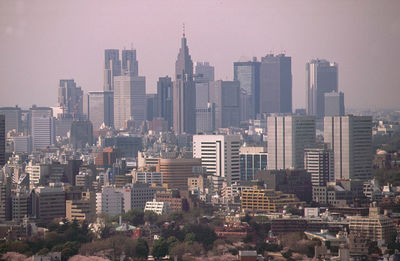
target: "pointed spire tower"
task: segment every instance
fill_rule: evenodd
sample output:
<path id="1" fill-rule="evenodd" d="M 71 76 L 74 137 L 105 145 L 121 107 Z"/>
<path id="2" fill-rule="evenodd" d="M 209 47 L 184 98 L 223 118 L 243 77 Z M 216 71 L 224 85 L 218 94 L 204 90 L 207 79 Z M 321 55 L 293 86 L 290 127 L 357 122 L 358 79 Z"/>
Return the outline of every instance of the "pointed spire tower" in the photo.
<path id="1" fill-rule="evenodd" d="M 183 32 L 181 41 L 181 45 L 176 62 L 176 68 L 173 97 L 174 109 L 174 115 L 173 119 L 174 123 L 174 129 L 176 134 L 180 134 L 184 133 L 195 134 L 196 127 L 195 110 L 195 85 L 193 79 L 193 63 L 189 51 L 185 34 L 185 27 L 183 24 Z"/>

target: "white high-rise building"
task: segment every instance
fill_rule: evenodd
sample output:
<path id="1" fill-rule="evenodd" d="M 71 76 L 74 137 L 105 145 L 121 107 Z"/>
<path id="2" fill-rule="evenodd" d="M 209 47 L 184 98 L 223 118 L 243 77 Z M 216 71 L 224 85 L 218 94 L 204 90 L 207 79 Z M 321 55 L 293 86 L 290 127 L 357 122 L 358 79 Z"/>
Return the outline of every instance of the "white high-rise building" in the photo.
<path id="1" fill-rule="evenodd" d="M 117 191 L 117 189 L 113 187 L 103 187 L 102 192 L 100 192 L 96 193 L 96 214 L 100 214 L 103 213 L 107 214 L 111 216 L 115 216 L 120 214 L 123 213 L 123 196 L 121 192 Z"/>
<path id="2" fill-rule="evenodd" d="M 324 141 L 329 144 L 334 154 L 334 179 L 355 179 L 366 180 L 371 178 L 372 170 L 372 117 L 368 116 L 358 116 L 349 115 L 345 116 L 340 116 L 324 117 Z"/>
<path id="3" fill-rule="evenodd" d="M 55 133 L 54 118 L 52 117 L 48 117 L 42 116 L 44 117 L 33 117 L 32 120 L 31 132 L 32 142 L 32 146 L 33 150 L 40 149 L 44 148 L 53 144 L 54 144 L 55 138 Z"/>
<path id="4" fill-rule="evenodd" d="M 267 131 L 268 141 L 267 150 L 268 154 L 267 169 L 271 170 L 292 169 L 304 169 L 304 149 L 313 146 L 315 143 L 316 134 L 315 127 L 315 116 L 291 115 L 288 116 L 272 116 L 267 118 Z"/>
<path id="5" fill-rule="evenodd" d="M 306 148 L 304 158 L 304 167 L 311 176 L 311 182 L 313 186 L 326 186 L 326 183 L 334 181 L 334 164 L 333 153 L 330 149 L 326 148 Z"/>
<path id="6" fill-rule="evenodd" d="M 225 179 L 229 185 L 240 180 L 240 163 L 239 159 L 240 141 L 240 136 L 236 135 L 193 135 L 193 157 L 201 159 L 202 166 L 206 168 L 207 173 L 217 177 Z"/>
<path id="7" fill-rule="evenodd" d="M 145 119 L 146 107 L 146 98 L 145 77 L 139 76 L 133 76 L 127 75 L 125 76 L 118 76 L 114 77 L 114 125 L 115 129 L 123 129 L 125 121 L 133 119 L 139 126 Z"/>

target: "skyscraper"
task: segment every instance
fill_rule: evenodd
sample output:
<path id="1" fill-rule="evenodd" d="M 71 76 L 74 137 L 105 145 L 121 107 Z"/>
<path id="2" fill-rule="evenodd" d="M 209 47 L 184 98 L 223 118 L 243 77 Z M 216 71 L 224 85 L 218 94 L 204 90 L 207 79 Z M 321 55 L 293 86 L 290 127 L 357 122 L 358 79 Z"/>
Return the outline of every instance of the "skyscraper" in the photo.
<path id="1" fill-rule="evenodd" d="M 103 123 L 105 126 L 112 127 L 114 124 L 114 91 L 94 91 L 89 93 L 89 114 L 88 112 L 89 120 L 92 122 L 94 130 L 98 130 Z"/>
<path id="2" fill-rule="evenodd" d="M 343 116 L 345 115 L 344 96 L 343 92 L 339 92 L 331 91 L 333 92 L 325 93 L 324 102 L 325 108 L 324 110 L 325 116 Z"/>
<path id="3" fill-rule="evenodd" d="M 209 133 L 215 130 L 215 104 L 211 102 L 210 95 L 210 81 L 202 79 L 196 79 L 195 85 L 196 95 L 196 103 L 195 107 L 196 119 L 196 133 Z"/>
<path id="4" fill-rule="evenodd" d="M 292 116 L 272 116 L 267 118 L 268 154 L 268 159 L 267 168 L 270 170 L 295 169 L 304 169 L 304 149 L 311 146 L 314 146 L 316 137 L 315 122 L 315 118 L 312 116 L 290 115 Z"/>
<path id="5" fill-rule="evenodd" d="M 204 80 L 209 82 L 214 81 L 214 67 L 209 64 L 209 62 L 197 62 L 195 68 L 195 70 L 196 78 L 200 78 Z"/>
<path id="6" fill-rule="evenodd" d="M 81 87 L 76 87 L 76 83 L 72 78 L 67 80 L 60 80 L 59 84 L 58 93 L 58 99 L 59 105 L 63 110 L 63 114 L 70 114 L 76 117 L 80 117 L 83 113 L 83 92 Z"/>
<path id="7" fill-rule="evenodd" d="M 234 80 L 240 82 L 240 86 L 243 97 L 243 102 L 241 102 L 241 111 L 244 113 L 241 113 L 241 120 L 245 121 L 249 119 L 254 119 L 260 111 L 260 62 L 258 62 L 256 58 L 253 58 L 253 61 L 243 62 L 234 62 Z"/>
<path id="8" fill-rule="evenodd" d="M 31 135 L 32 137 L 32 146 L 33 150 L 42 149 L 55 143 L 55 132 L 54 119 L 53 117 L 45 116 L 44 115 L 41 117 L 32 117 Z"/>
<path id="9" fill-rule="evenodd" d="M 14 129 L 19 133 L 22 129 L 21 114 L 21 110 L 22 109 L 17 106 L 15 107 L 1 107 L 0 110 L 0 114 L 5 115 L 5 132 L 8 133 L 9 131 Z"/>
<path id="10" fill-rule="evenodd" d="M 266 57 L 262 57 L 260 67 L 260 113 L 292 113 L 292 84 L 291 61 L 291 57 L 288 57 L 283 54 L 274 55 L 269 53 Z"/>
<path id="11" fill-rule="evenodd" d="M 74 149 L 83 148 L 88 144 L 89 146 L 93 145 L 93 127 L 92 123 L 88 120 L 83 120 L 79 121 L 74 121 L 72 124 L 71 128 L 70 143 L 73 147 Z"/>
<path id="12" fill-rule="evenodd" d="M 304 167 L 311 176 L 311 182 L 313 186 L 326 186 L 326 183 L 334 181 L 334 163 L 333 152 L 325 146 L 326 147 L 320 148 L 306 148 L 304 158 Z"/>
<path id="13" fill-rule="evenodd" d="M 157 99 L 158 117 L 160 117 L 164 118 L 164 120 L 168 121 L 168 128 L 172 128 L 173 124 L 173 84 L 171 78 L 167 76 L 163 77 L 160 77 L 157 83 Z"/>
<path id="14" fill-rule="evenodd" d="M 5 157 L 5 143 L 6 139 L 5 124 L 6 124 L 5 115 L 0 114 L 0 167 L 2 167 L 5 163 L 6 162 Z"/>
<path id="15" fill-rule="evenodd" d="M 173 120 L 175 133 L 180 134 L 185 133 L 194 134 L 196 131 L 195 106 L 196 99 L 195 95 L 195 85 L 193 79 L 193 65 L 187 44 L 185 34 L 184 32 L 181 41 L 181 46 L 176 63 L 176 74 L 173 92 Z"/>
<path id="16" fill-rule="evenodd" d="M 136 50 L 130 49 L 132 50 L 122 50 L 122 73 L 120 74 L 125 75 L 138 76 L 138 62 L 136 58 Z"/>
<path id="17" fill-rule="evenodd" d="M 338 65 L 335 63 L 331 63 L 326 60 L 313 59 L 308 63 L 306 65 L 306 89 L 307 87 L 306 104 L 307 114 L 316 116 L 318 119 L 324 117 L 325 113 L 324 114 L 325 107 L 324 102 L 325 94 L 333 91 L 338 92 Z"/>
<path id="18" fill-rule="evenodd" d="M 372 117 L 368 116 L 358 116 L 348 115 L 346 116 L 330 116 L 324 118 L 324 141 L 329 144 L 334 154 L 334 179 L 353 179 L 366 180 L 371 178 L 372 172 Z"/>
<path id="19" fill-rule="evenodd" d="M 114 77 L 117 76 L 121 75 L 121 62 L 119 58 L 119 50 L 117 49 L 106 49 L 105 52 L 104 73 L 104 85 L 103 90 L 105 91 L 114 90 Z"/>
<path id="20" fill-rule="evenodd" d="M 132 76 L 126 75 L 124 76 L 116 76 L 114 79 L 114 127 L 117 129 L 123 129 L 125 121 L 130 120 L 134 120 L 138 127 L 145 119 L 146 100 L 145 77 L 139 76 Z"/>
<path id="21" fill-rule="evenodd" d="M 157 117 L 157 110 L 158 112 L 157 103 L 157 94 L 146 94 L 146 120 L 148 121 L 152 121 L 154 117 Z"/>
<path id="22" fill-rule="evenodd" d="M 201 159 L 202 166 L 206 168 L 207 173 L 225 180 L 229 185 L 240 180 L 240 162 L 239 158 L 240 142 L 240 136 L 236 135 L 193 135 L 193 157 Z"/>
<path id="23" fill-rule="evenodd" d="M 239 127 L 240 123 L 240 106 L 239 102 L 240 90 L 240 83 L 237 81 L 224 81 L 220 80 L 211 83 L 210 94 L 210 99 L 215 105 L 215 128 L 220 128 Z"/>

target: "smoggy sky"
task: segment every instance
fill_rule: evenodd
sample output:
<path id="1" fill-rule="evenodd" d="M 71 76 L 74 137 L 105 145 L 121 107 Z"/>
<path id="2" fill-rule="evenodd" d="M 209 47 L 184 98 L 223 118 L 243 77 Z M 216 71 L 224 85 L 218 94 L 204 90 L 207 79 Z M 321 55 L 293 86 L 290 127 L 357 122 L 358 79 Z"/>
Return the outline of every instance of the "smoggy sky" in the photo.
<path id="1" fill-rule="evenodd" d="M 215 66 L 216 79 L 233 80 L 233 62 L 255 56 L 259 58 L 271 52 L 277 53 L 283 51 L 292 58 L 293 88 L 293 108 L 305 108 L 305 63 L 313 58 L 322 58 L 339 63 L 339 89 L 345 93 L 345 102 L 347 107 L 365 108 L 400 107 L 400 14 L 400 1 L 344 1 L 269 1 L 265 0 L 255 1 L 168 0 L 118 1 L 74 1 L 0 0 L 0 106 L 12 106 L 17 104 L 26 109 L 33 104 L 52 106 L 57 105 L 57 90 L 59 79 L 73 78 L 85 91 L 103 90 L 103 71 L 104 49 L 134 47 L 137 51 L 140 75 L 146 76 L 147 93 L 155 93 L 158 76 L 173 75 L 182 32 L 182 23 L 185 23 L 189 49 L 193 61 L 208 61 Z"/>

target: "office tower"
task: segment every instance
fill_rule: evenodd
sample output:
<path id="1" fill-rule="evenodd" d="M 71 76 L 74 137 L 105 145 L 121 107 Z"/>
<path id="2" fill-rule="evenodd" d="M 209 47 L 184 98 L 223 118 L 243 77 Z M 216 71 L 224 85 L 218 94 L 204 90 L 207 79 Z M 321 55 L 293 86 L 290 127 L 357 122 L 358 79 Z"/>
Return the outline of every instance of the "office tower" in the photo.
<path id="1" fill-rule="evenodd" d="M 72 78 L 68 80 L 60 80 L 59 84 L 58 93 L 58 99 L 59 105 L 62 109 L 64 114 L 70 114 L 76 117 L 81 117 L 83 114 L 83 92 L 81 87 L 76 87 L 76 84 Z"/>
<path id="2" fill-rule="evenodd" d="M 325 106 L 324 104 L 325 94 L 333 91 L 338 92 L 338 65 L 335 63 L 331 63 L 326 60 L 313 59 L 313 60 L 306 64 L 306 89 L 307 87 L 306 104 L 307 114 L 316 116 L 318 118 L 323 118 L 325 114 L 324 112 Z"/>
<path id="3" fill-rule="evenodd" d="M 138 76 L 138 62 L 136 59 L 136 50 L 130 49 L 132 50 L 122 50 L 122 71 L 121 75 L 127 75 L 134 76 Z"/>
<path id="4" fill-rule="evenodd" d="M 292 113 L 292 84 L 291 61 L 291 57 L 288 57 L 283 54 L 274 55 L 270 54 L 261 59 L 260 70 L 260 113 Z"/>
<path id="5" fill-rule="evenodd" d="M 333 152 L 325 146 L 322 148 L 305 148 L 304 157 L 304 167 L 311 176 L 311 182 L 313 186 L 326 186 L 328 182 L 334 182 L 334 163 Z"/>
<path id="6" fill-rule="evenodd" d="M 311 116 L 292 115 L 290 116 L 272 116 L 267 118 L 267 129 L 268 143 L 267 147 L 268 155 L 267 169 L 271 170 L 292 169 L 304 169 L 304 149 L 315 145 L 316 134 L 315 117 Z"/>
<path id="7" fill-rule="evenodd" d="M 122 194 L 123 200 L 123 211 L 126 212 L 135 208 L 140 209 L 144 209 L 147 201 L 152 201 L 157 190 L 157 188 L 150 185 L 151 184 L 139 183 L 133 184 L 127 184 L 121 188 L 115 189 Z"/>
<path id="8" fill-rule="evenodd" d="M 24 189 L 18 188 L 12 193 L 11 198 L 11 206 L 12 220 L 15 221 L 21 221 L 26 217 L 30 216 L 31 212 L 31 208 L 30 191 Z"/>
<path id="9" fill-rule="evenodd" d="M 240 83 L 237 81 L 224 81 L 220 80 L 211 83 L 210 93 L 210 97 L 211 101 L 215 104 L 215 127 L 216 129 L 220 128 L 239 127 L 240 123 L 240 106 L 239 102 L 240 90 Z"/>
<path id="10" fill-rule="evenodd" d="M 21 110 L 22 109 L 17 106 L 15 107 L 1 107 L 0 110 L 0 115 L 5 115 L 5 133 L 7 133 L 11 130 L 16 130 L 14 131 L 21 132 L 22 130 L 21 114 Z"/>
<path id="11" fill-rule="evenodd" d="M 123 129 L 126 121 L 130 120 L 134 120 L 136 126 L 140 126 L 140 125 L 145 119 L 145 112 L 146 108 L 145 106 L 146 100 L 145 77 L 139 76 L 116 76 L 114 79 L 114 125 L 115 129 Z"/>
<path id="12" fill-rule="evenodd" d="M 92 122 L 94 130 L 98 130 L 103 124 L 108 127 L 113 127 L 114 123 L 114 91 L 94 91 L 88 93 L 88 105 L 89 109 L 88 116 L 89 120 Z"/>
<path id="13" fill-rule="evenodd" d="M 161 172 L 150 172 L 134 171 L 132 174 L 132 182 L 135 183 L 142 183 L 155 184 L 162 185 L 163 181 L 162 174 Z"/>
<path id="14" fill-rule="evenodd" d="M 37 187 L 32 192 L 32 214 L 35 218 L 41 222 L 49 222 L 56 218 L 65 218 L 65 201 L 66 197 L 64 189 L 61 187 Z"/>
<path id="15" fill-rule="evenodd" d="M 119 59 L 119 50 L 115 49 L 106 49 L 105 52 L 104 74 L 104 85 L 103 90 L 106 91 L 110 91 L 114 90 L 114 77 L 116 76 L 120 76 L 121 74 L 121 62 Z"/>
<path id="16" fill-rule="evenodd" d="M 209 62 L 197 62 L 195 68 L 195 72 L 196 78 L 200 78 L 204 80 L 205 81 L 211 82 L 214 81 L 214 67 L 209 64 Z"/>
<path id="17" fill-rule="evenodd" d="M 349 115 L 345 116 L 330 116 L 324 118 L 324 139 L 325 143 L 328 143 L 334 154 L 334 179 L 352 179 L 367 180 L 371 178 L 372 172 L 372 117 L 368 116 L 358 116 Z"/>
<path id="18" fill-rule="evenodd" d="M 138 151 L 142 150 L 142 137 L 138 136 L 116 136 L 112 137 L 106 138 L 104 140 L 104 147 L 113 147 L 119 151 L 121 157 L 132 157 L 136 158 L 138 155 Z"/>
<path id="19" fill-rule="evenodd" d="M 0 174 L 0 221 L 10 220 L 11 218 L 11 179 L 10 177 L 6 177 L 4 174 Z"/>
<path id="20" fill-rule="evenodd" d="M 0 167 L 2 166 L 6 163 L 5 154 L 6 133 L 5 130 L 6 126 L 5 128 L 6 121 L 5 123 L 5 115 L 1 115 L 0 113 Z"/>
<path id="21" fill-rule="evenodd" d="M 14 146 L 13 151 L 16 153 L 23 153 L 30 154 L 32 150 L 32 143 L 31 136 L 17 136 L 12 138 L 13 140 Z"/>
<path id="22" fill-rule="evenodd" d="M 201 166 L 201 162 L 200 159 L 195 159 L 180 158 L 176 159 L 159 159 L 159 162 L 156 168 L 156 172 L 161 172 L 163 176 L 163 185 L 173 189 L 187 189 L 187 179 L 190 177 L 194 177 L 195 175 L 193 171 L 193 167 Z"/>
<path id="23" fill-rule="evenodd" d="M 157 99 L 158 117 L 161 117 L 168 121 L 168 128 L 172 128 L 173 124 L 173 84 L 171 78 L 167 76 L 163 77 L 160 77 L 157 83 Z"/>
<path id="24" fill-rule="evenodd" d="M 337 92 L 333 91 L 329 93 L 325 93 L 324 100 L 324 104 L 325 108 L 324 110 L 325 116 L 343 116 L 345 115 L 344 96 L 343 92 Z"/>
<path id="25" fill-rule="evenodd" d="M 246 121 L 249 119 L 255 119 L 257 114 L 260 112 L 260 63 L 254 56 L 253 61 L 241 62 L 234 62 L 234 80 L 240 82 L 241 95 L 242 97 L 240 105 L 241 107 L 241 121 Z"/>
<path id="26" fill-rule="evenodd" d="M 66 202 L 66 218 L 68 221 L 72 221 L 76 219 L 76 220 L 81 222 L 85 221 L 89 222 L 92 221 L 95 216 L 96 212 L 96 197 L 94 192 L 84 191 L 85 192 L 81 192 L 81 196 L 79 198 L 75 199 L 67 199 Z"/>
<path id="27" fill-rule="evenodd" d="M 193 157 L 196 158 L 201 159 L 202 166 L 206 168 L 207 173 L 225 180 L 229 185 L 240 180 L 240 163 L 239 158 L 240 140 L 240 136 L 236 135 L 193 135 Z"/>
<path id="28" fill-rule="evenodd" d="M 209 133 L 214 131 L 215 127 L 215 104 L 210 102 L 210 83 L 208 80 L 200 79 L 196 78 L 195 86 L 196 96 L 196 103 L 195 107 L 196 119 L 196 133 Z"/>
<path id="29" fill-rule="evenodd" d="M 88 120 L 82 121 L 84 120 L 80 121 L 75 121 L 73 122 L 71 127 L 70 144 L 72 144 L 73 148 L 76 149 L 80 148 L 81 149 L 86 147 L 86 145 L 90 145 L 89 146 L 93 145 L 93 128 L 92 123 Z"/>
<path id="30" fill-rule="evenodd" d="M 176 63 L 176 74 L 173 92 L 173 120 L 174 130 L 176 134 L 180 134 L 185 133 L 194 134 L 196 131 L 195 106 L 196 99 L 195 95 L 195 85 L 193 79 L 193 63 L 190 56 L 186 38 L 184 32 L 181 41 L 181 46 Z"/>
<path id="31" fill-rule="evenodd" d="M 156 117 L 158 113 L 157 110 L 157 94 L 146 94 L 146 120 L 148 121 L 152 121 L 154 117 Z"/>
<path id="32" fill-rule="evenodd" d="M 74 117 L 70 114 L 58 114 L 58 117 L 54 119 L 55 129 L 55 136 L 58 137 L 67 137 L 68 133 L 69 131 L 70 133 L 72 122 L 74 121 Z M 80 117 L 77 118 L 80 119 Z"/>
<path id="33" fill-rule="evenodd" d="M 48 107 L 38 107 L 35 105 L 34 105 L 29 109 L 28 118 L 28 134 L 31 135 L 32 131 L 32 118 L 39 117 L 53 117 L 53 112 L 52 108 Z"/>
<path id="34" fill-rule="evenodd" d="M 55 140 L 55 136 L 54 117 L 43 116 L 41 117 L 32 117 L 31 135 L 32 139 L 32 146 L 33 150 L 42 149 L 54 144 Z"/>
<path id="35" fill-rule="evenodd" d="M 120 214 L 123 213 L 123 197 L 122 193 L 115 188 L 113 187 L 103 187 L 101 192 L 96 193 L 96 214 L 100 214 L 102 213 L 107 214 L 111 216 L 115 216 Z"/>
<path id="36" fill-rule="evenodd" d="M 255 175 L 256 171 L 263 170 L 267 169 L 267 153 L 265 147 L 240 147 L 240 180 L 254 180 Z"/>

